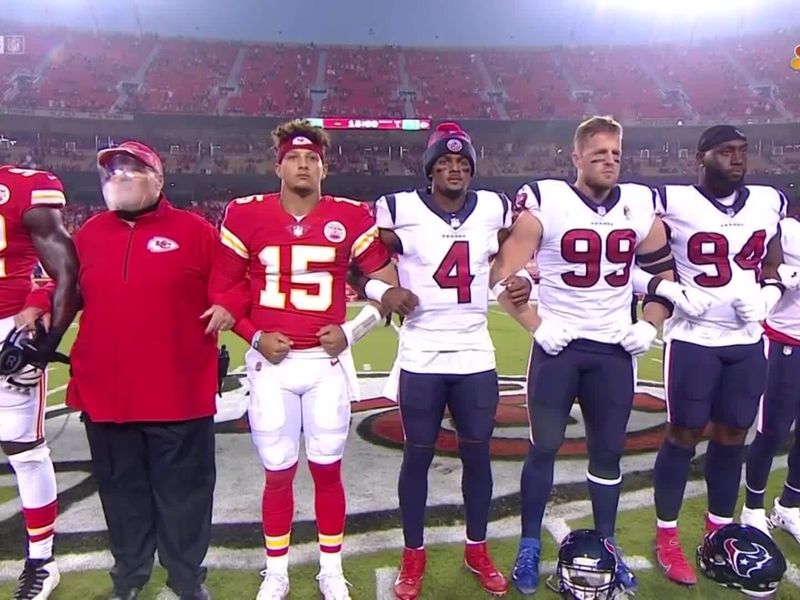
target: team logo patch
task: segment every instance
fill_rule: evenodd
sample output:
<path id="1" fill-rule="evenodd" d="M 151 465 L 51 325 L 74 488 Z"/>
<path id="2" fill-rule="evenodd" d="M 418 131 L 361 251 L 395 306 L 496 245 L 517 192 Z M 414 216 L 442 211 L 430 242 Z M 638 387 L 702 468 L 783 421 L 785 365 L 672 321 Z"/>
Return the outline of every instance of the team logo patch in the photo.
<path id="1" fill-rule="evenodd" d="M 345 240 L 347 232 L 343 224 L 337 221 L 331 221 L 326 224 L 323 231 L 325 238 L 332 243 L 339 243 Z"/>
<path id="2" fill-rule="evenodd" d="M 463 145 L 461 141 L 457 139 L 451 139 L 447 141 L 446 146 L 448 150 L 454 153 L 458 153 L 463 149 Z"/>
<path id="3" fill-rule="evenodd" d="M 4 204 L 10 200 L 11 194 L 10 190 L 7 186 L 0 184 L 0 204 Z"/>
<path id="4" fill-rule="evenodd" d="M 314 143 L 307 138 L 303 136 L 297 136 L 292 139 L 292 146 L 302 146 L 311 145 Z"/>
<path id="5" fill-rule="evenodd" d="M 173 251 L 179 249 L 179 244 L 172 239 L 157 236 L 150 239 L 147 243 L 147 250 L 154 253 L 163 253 Z"/>

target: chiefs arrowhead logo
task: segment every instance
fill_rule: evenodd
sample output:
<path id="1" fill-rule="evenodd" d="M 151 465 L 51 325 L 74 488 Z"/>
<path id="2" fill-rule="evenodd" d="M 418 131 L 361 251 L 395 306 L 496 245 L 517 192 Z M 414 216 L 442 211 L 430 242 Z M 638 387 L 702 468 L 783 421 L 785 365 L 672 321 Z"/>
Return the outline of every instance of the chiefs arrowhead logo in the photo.
<path id="1" fill-rule="evenodd" d="M 173 251 L 179 249 L 179 244 L 172 239 L 157 236 L 150 239 L 147 243 L 147 250 L 154 253 L 161 253 Z"/>
<path id="2" fill-rule="evenodd" d="M 300 146 L 311 145 L 314 143 L 307 138 L 303 136 L 297 136 L 292 139 L 292 146 Z"/>

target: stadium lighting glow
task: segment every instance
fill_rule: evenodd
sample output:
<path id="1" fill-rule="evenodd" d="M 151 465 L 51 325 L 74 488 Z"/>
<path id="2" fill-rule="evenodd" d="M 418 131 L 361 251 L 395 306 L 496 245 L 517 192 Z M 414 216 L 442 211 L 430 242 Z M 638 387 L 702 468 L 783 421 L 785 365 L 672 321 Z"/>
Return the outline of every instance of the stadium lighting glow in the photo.
<path id="1" fill-rule="evenodd" d="M 723 14 L 745 9 L 760 7 L 764 6 L 766 0 L 670 0 L 663 2 L 655 2 L 644 0 L 597 0 L 599 7 L 604 8 L 617 8 L 628 9 L 632 11 L 679 15 L 684 14 L 711 13 L 719 12 Z"/>

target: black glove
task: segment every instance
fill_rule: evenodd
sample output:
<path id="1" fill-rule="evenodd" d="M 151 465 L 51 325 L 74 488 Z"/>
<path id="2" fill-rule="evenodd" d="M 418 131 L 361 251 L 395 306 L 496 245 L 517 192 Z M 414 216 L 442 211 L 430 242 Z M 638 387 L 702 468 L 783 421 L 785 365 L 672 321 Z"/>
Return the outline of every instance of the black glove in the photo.
<path id="1" fill-rule="evenodd" d="M 22 340 L 19 345 L 22 347 L 26 363 L 34 366 L 40 369 L 44 370 L 49 362 L 57 362 L 69 364 L 69 357 L 57 351 L 57 349 L 63 335 L 52 330 L 46 332 L 40 320 L 36 322 L 36 332 L 32 338 Z"/>

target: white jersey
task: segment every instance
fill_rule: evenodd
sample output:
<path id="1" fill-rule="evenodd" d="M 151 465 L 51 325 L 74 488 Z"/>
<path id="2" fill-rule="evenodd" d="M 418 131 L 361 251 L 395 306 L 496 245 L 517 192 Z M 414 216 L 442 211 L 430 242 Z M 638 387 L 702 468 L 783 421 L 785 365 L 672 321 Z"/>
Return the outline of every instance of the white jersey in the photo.
<path id="1" fill-rule="evenodd" d="M 674 339 L 707 346 L 720 346 L 755 343 L 763 335 L 760 324 L 744 324 L 737 316 L 732 304 L 735 299 L 759 294 L 761 265 L 769 242 L 778 232 L 778 224 L 785 210 L 785 199 L 781 193 L 769 186 L 742 186 L 727 203 L 714 198 L 695 185 L 669 185 L 659 188 L 659 211 L 669 231 L 672 254 L 675 260 L 677 277 L 683 285 L 700 289 L 714 298 L 712 306 L 699 317 L 691 318 L 677 311 L 665 324 L 665 339 Z"/>
<path id="2" fill-rule="evenodd" d="M 800 290 L 786 290 L 781 299 L 767 319 L 767 327 L 780 334 L 784 339 L 788 337 L 800 346 Z M 800 267 L 800 221 L 793 216 L 782 220 L 780 224 L 781 241 L 785 264 L 792 266 Z"/>
<path id="3" fill-rule="evenodd" d="M 482 190 L 468 192 L 463 210 L 452 214 L 443 212 L 425 191 L 400 192 L 379 198 L 376 205 L 376 220 L 379 228 L 394 231 L 403 246 L 397 264 L 400 285 L 418 295 L 420 305 L 407 317 L 401 330 L 401 347 L 397 357 L 401 368 L 418 372 L 476 372 L 494 368 L 494 349 L 487 324 L 490 258 L 499 250 L 498 231 L 511 225 L 511 203 L 504 195 Z M 423 366 L 419 362 L 430 360 L 423 353 L 479 351 L 481 357 L 476 365 L 453 366 L 446 371 L 439 371 L 443 364 Z"/>
<path id="4" fill-rule="evenodd" d="M 647 237 L 655 218 L 655 194 L 648 186 L 629 183 L 617 185 L 601 205 L 586 197 L 572 185 L 564 181 L 549 179 L 525 185 L 519 190 L 518 199 L 542 224 L 543 234 L 536 258 L 540 275 L 538 313 L 544 320 L 553 319 L 576 328 L 580 333 L 580 337 L 604 343 L 618 343 L 632 321 L 633 293 L 630 271 L 638 245 Z"/>

